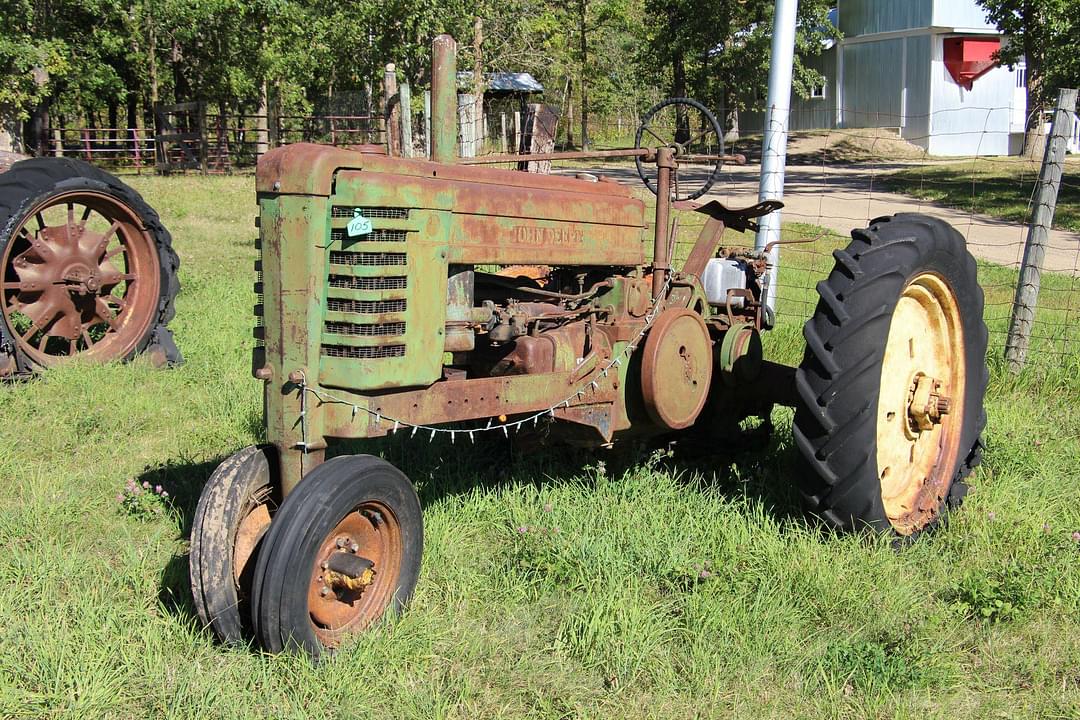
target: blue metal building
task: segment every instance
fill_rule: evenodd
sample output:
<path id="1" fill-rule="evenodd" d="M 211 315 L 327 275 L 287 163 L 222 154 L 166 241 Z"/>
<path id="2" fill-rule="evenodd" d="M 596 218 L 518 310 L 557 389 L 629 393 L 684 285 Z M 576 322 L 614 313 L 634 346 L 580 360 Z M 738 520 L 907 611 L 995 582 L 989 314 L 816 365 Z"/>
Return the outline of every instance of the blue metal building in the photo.
<path id="1" fill-rule="evenodd" d="M 938 156 L 979 155 L 1002 155 L 1020 152 L 1026 111 L 1023 65 L 1012 69 L 994 64 L 989 57 L 999 44 L 1007 41 L 985 17 L 985 11 L 973 0 L 839 0 L 832 17 L 842 34 L 842 40 L 828 42 L 824 52 L 807 63 L 824 74 L 825 82 L 806 99 L 792 96 L 791 129 L 896 127 L 900 136 Z"/>

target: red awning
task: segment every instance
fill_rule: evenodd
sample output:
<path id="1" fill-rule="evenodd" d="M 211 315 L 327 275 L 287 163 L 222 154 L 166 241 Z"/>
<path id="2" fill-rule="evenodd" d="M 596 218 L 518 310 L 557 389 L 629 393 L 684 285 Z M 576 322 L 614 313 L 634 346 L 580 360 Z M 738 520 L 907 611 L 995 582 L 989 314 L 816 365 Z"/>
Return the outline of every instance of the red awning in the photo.
<path id="1" fill-rule="evenodd" d="M 953 37 L 944 39 L 944 62 L 954 80 L 963 87 L 970 90 L 975 80 L 991 70 L 999 63 L 993 57 L 1000 47 L 1000 37 Z"/>

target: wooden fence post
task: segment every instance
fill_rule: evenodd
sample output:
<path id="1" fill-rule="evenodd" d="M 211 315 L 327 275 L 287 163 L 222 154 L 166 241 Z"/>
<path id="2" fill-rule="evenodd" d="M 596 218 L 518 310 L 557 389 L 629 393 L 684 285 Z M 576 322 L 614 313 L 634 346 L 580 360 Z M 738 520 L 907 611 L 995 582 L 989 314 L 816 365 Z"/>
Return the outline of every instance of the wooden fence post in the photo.
<path id="1" fill-rule="evenodd" d="M 1073 118 L 1077 100 L 1077 89 L 1060 89 L 1054 113 L 1050 133 L 1047 139 L 1038 184 L 1032 201 L 1034 205 L 1022 263 L 1017 284 L 1005 354 L 1009 370 L 1018 374 L 1025 364 L 1037 303 L 1046 244 L 1053 219 L 1061 180 L 1067 139 L 1071 135 Z"/>
<path id="2" fill-rule="evenodd" d="M 393 63 L 388 63 L 385 68 L 384 79 L 384 99 L 385 107 L 384 116 L 386 127 L 387 150 L 389 156 L 401 156 L 401 148 L 400 103 L 399 98 L 395 99 L 398 94 L 396 68 Z"/>

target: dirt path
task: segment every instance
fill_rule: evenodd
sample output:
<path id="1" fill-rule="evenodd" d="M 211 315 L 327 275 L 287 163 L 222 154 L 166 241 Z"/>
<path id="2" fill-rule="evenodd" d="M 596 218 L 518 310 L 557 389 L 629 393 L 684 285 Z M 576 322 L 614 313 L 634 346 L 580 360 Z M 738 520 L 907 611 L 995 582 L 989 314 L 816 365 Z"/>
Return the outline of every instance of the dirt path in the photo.
<path id="1" fill-rule="evenodd" d="M 975 257 L 1004 265 L 1018 267 L 1022 258 L 1027 234 L 1027 226 L 982 215 L 936 205 L 932 203 L 879 189 L 883 175 L 904 165 L 855 165 L 826 167 L 795 164 L 787 168 L 783 215 L 783 221 L 814 224 L 847 235 L 851 229 L 867 225 L 872 218 L 902 212 L 920 212 L 946 220 L 964 235 Z M 731 206 L 751 205 L 756 202 L 760 167 L 752 164 L 741 167 L 727 167 L 709 195 Z M 1043 269 L 1080 276 L 1080 233 L 1051 230 Z M 633 184 L 641 183 L 632 167 L 608 166 L 589 171 Z M 693 183 L 694 173 L 681 171 L 679 176 Z"/>

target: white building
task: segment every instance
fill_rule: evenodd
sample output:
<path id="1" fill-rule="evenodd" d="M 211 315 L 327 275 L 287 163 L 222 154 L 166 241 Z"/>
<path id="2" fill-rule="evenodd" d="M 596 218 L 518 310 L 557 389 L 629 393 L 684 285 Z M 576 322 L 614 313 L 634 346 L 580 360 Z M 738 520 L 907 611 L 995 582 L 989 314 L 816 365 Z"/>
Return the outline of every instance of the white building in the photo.
<path id="1" fill-rule="evenodd" d="M 792 96 L 791 129 L 884 127 L 897 129 L 900 136 L 938 156 L 1018 154 L 1021 150 L 1026 110 L 1023 64 L 1012 69 L 995 64 L 990 56 L 1006 39 L 986 19 L 984 10 L 973 0 L 839 0 L 833 16 L 843 39 L 828 43 L 826 51 L 807 63 L 825 75 L 825 83 L 807 99 Z"/>

